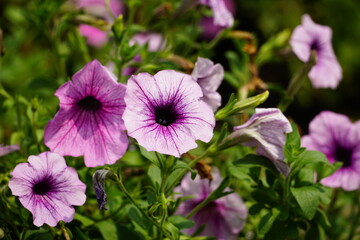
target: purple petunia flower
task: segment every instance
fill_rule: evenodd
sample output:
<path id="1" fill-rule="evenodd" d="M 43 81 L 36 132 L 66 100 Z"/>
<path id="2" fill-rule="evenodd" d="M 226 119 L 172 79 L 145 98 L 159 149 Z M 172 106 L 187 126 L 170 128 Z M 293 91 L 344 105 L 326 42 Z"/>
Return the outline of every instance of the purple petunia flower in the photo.
<path id="1" fill-rule="evenodd" d="M 248 213 L 247 208 L 238 194 L 233 193 L 213 201 L 208 204 L 189 219 L 195 221 L 195 226 L 189 229 L 182 230 L 187 234 L 190 235 L 194 233 L 201 225 L 205 225 L 204 230 L 199 234 L 203 236 L 214 236 L 219 240 L 228 240 L 237 239 L 237 236 L 244 226 Z M 218 170 L 213 168 L 211 173 L 213 177 L 213 181 L 209 183 L 208 179 L 200 179 L 199 175 L 197 175 L 193 182 L 190 177 L 190 172 L 183 179 L 180 185 L 174 189 L 174 192 L 180 193 L 183 196 L 194 196 L 194 198 L 185 201 L 180 204 L 176 212 L 179 215 L 185 216 L 191 212 L 197 205 L 208 197 L 212 191 L 214 191 L 220 184 L 222 180 Z M 232 191 L 229 189 L 225 189 L 225 191 Z"/>
<path id="2" fill-rule="evenodd" d="M 224 77 L 224 70 L 221 64 L 215 64 L 211 60 L 204 58 L 198 57 L 198 58 L 193 71 L 192 76 L 197 82 L 200 86 L 202 90 L 203 94 L 202 100 L 208 104 L 214 111 L 221 105 L 221 95 L 216 91 L 219 87 Z"/>
<path id="3" fill-rule="evenodd" d="M 150 32 L 142 32 L 134 35 L 129 42 L 129 45 L 132 46 L 136 44 L 142 46 L 146 44 L 148 44 L 147 49 L 149 52 L 154 52 L 159 51 L 164 49 L 166 44 L 166 41 L 161 34 Z M 122 74 L 127 76 L 131 76 L 132 75 L 136 72 L 138 68 L 136 67 L 127 67 L 123 70 Z M 141 58 L 138 54 L 133 60 L 136 62 L 141 62 Z"/>
<path id="4" fill-rule="evenodd" d="M 309 73 L 309 77 L 312 83 L 315 88 L 336 88 L 342 78 L 342 70 L 340 65 L 337 60 L 331 44 L 332 32 L 330 27 L 321 25 L 314 23 L 309 15 L 306 14 L 302 16 L 302 25 L 296 27 L 294 30 L 290 40 L 290 44 L 294 52 L 301 61 L 306 62 L 308 61 L 312 51 L 316 52 L 317 63 L 311 70 Z"/>
<path id="5" fill-rule="evenodd" d="M 212 17 L 202 17 L 200 21 L 200 25 L 203 30 L 202 32 L 202 36 L 207 39 L 213 39 L 220 31 L 229 26 L 222 26 L 218 24 L 215 24 L 215 20 L 213 15 Z M 233 16 L 235 13 L 235 8 L 236 10 L 235 4 L 233 0 L 223 0 L 224 3 L 226 8 L 231 14 Z M 232 25 L 231 23 L 230 27 Z"/>
<path id="6" fill-rule="evenodd" d="M 2 145 L 4 144 L 0 144 L 0 157 L 4 156 L 15 151 L 21 150 L 20 149 L 20 147 L 16 144 L 11 145 L 7 146 Z"/>
<path id="7" fill-rule="evenodd" d="M 73 205 L 79 206 L 84 204 L 86 197 L 85 193 L 86 185 L 79 180 L 76 170 L 67 166 L 63 157 L 58 154 L 50 152 L 45 152 L 35 156 L 30 156 L 27 163 L 19 163 L 11 173 L 12 177 L 8 183 L 13 195 L 18 196 L 22 205 L 32 213 L 35 225 L 39 227 L 45 223 L 51 226 L 56 226 L 59 221 L 69 222 L 73 219 L 75 212 Z"/>
<path id="8" fill-rule="evenodd" d="M 348 191 L 359 189 L 360 185 L 360 120 L 353 124 L 347 116 L 328 111 L 323 111 L 312 120 L 309 126 L 309 135 L 302 136 L 302 145 L 310 150 L 316 150 L 325 154 L 331 163 L 338 161 L 343 163 L 343 166 L 330 176 L 327 177 L 321 180 L 321 183 L 326 186 L 334 188 L 340 187 Z"/>
<path id="9" fill-rule="evenodd" d="M 215 123 L 214 115 L 209 106 L 198 98 L 202 98 L 202 92 L 200 86 L 194 81 L 190 75 L 185 74 L 171 70 L 163 70 L 153 76 L 147 73 L 141 73 L 137 75 L 133 75 L 129 80 L 125 97 L 126 107 L 123 117 L 129 135 L 137 140 L 140 145 L 144 147 L 149 151 L 154 151 L 179 157 L 184 153 L 198 145 L 195 142 L 196 139 L 206 142 L 210 141 L 213 135 L 213 130 Z"/>
<path id="10" fill-rule="evenodd" d="M 286 134 L 292 132 L 292 127 L 288 120 L 278 108 L 256 108 L 255 113 L 245 124 L 234 127 L 234 132 L 230 134 L 227 138 L 232 139 L 236 142 L 238 142 L 245 146 L 253 147 L 257 147 L 256 153 L 271 159 L 278 170 L 285 175 L 288 175 L 289 169 L 287 165 L 283 162 L 284 158 L 283 149 L 286 139 Z"/>
<path id="11" fill-rule="evenodd" d="M 72 80 L 65 83 L 57 90 L 55 94 L 60 100 L 60 109 L 53 119 L 47 124 L 44 136 L 45 144 L 53 151 L 63 155 L 78 156 L 84 155 L 85 164 L 88 168 L 108 164 L 112 164 L 120 158 L 126 151 L 128 144 L 128 140 L 126 134 L 122 131 L 126 129 L 121 118 L 125 107 L 124 97 L 126 89 L 125 85 L 116 82 L 116 77 L 112 75 L 109 71 L 96 60 L 93 60 L 82 69 L 73 75 Z"/>
<path id="12" fill-rule="evenodd" d="M 225 0 L 199 0 L 200 4 L 208 6 L 212 9 L 213 13 L 214 25 L 222 27 L 230 27 L 232 26 L 234 22 L 234 18 L 232 14 L 228 9 L 225 4 Z"/>
<path id="13" fill-rule="evenodd" d="M 122 0 L 110 0 L 110 7 L 111 15 L 106 9 L 105 0 L 77 0 L 76 3 L 77 7 L 82 8 L 89 14 L 93 16 L 101 19 L 105 19 L 107 22 L 112 23 L 113 21 L 111 14 L 113 14 L 115 17 L 120 15 L 124 13 L 124 6 Z M 88 44 L 95 47 L 102 47 L 108 40 L 108 31 L 103 31 L 95 27 L 89 25 L 83 24 L 79 24 L 79 31 L 82 36 L 86 37 Z"/>

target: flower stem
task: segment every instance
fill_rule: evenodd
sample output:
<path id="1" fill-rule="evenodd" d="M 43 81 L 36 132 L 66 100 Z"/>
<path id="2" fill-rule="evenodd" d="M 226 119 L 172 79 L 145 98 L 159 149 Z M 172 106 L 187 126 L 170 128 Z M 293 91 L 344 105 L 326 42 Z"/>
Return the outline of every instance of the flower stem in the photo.
<path id="1" fill-rule="evenodd" d="M 353 221 L 351 228 L 350 233 L 347 239 L 350 240 L 352 240 L 355 234 L 355 232 L 359 225 L 358 224 L 358 223 L 360 219 L 360 192 L 358 191 L 356 195 L 357 211 L 356 215 Z"/>
<path id="2" fill-rule="evenodd" d="M 116 182 L 122 191 L 134 206 L 141 212 L 143 216 L 156 226 L 160 231 L 163 231 L 161 225 L 156 221 L 148 216 L 148 214 L 139 206 L 126 189 L 122 182 L 120 178 L 118 177 Z M 164 231 L 164 235 L 165 234 L 167 238 L 172 239 L 172 236 L 166 231 Z"/>
<path id="3" fill-rule="evenodd" d="M 316 63 L 316 52 L 312 51 L 308 61 L 294 74 L 286 91 L 286 95 L 282 101 L 280 103 L 278 107 L 284 112 L 293 100 L 296 94 L 297 94 L 301 87 L 305 79 L 305 78 L 312 68 Z"/>
<path id="4" fill-rule="evenodd" d="M 175 179 L 175 180 L 171 182 L 168 186 L 168 191 L 171 191 L 184 176 L 188 171 L 188 169 L 183 169 L 183 171 L 181 171 Z M 188 167 L 191 168 L 198 162 L 206 157 L 210 152 L 209 150 L 206 150 L 203 154 L 198 157 L 194 159 L 189 163 L 188 162 Z"/>
<path id="5" fill-rule="evenodd" d="M 204 207 L 213 200 L 209 199 L 209 197 L 208 197 L 205 199 L 197 205 L 196 206 L 196 207 L 191 210 L 191 212 L 185 217 L 188 219 L 190 218 Z"/>

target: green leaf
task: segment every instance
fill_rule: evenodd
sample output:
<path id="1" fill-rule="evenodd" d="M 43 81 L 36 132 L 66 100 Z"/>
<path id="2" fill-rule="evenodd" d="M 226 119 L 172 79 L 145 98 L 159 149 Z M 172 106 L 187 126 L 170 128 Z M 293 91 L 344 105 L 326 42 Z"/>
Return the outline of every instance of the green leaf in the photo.
<path id="1" fill-rule="evenodd" d="M 84 227 L 87 227 L 94 224 L 94 223 L 95 222 L 90 219 L 78 213 L 75 213 L 74 219 L 75 219 L 81 222 Z"/>
<path id="2" fill-rule="evenodd" d="M 179 239 L 179 229 L 173 225 L 173 224 L 169 222 L 165 222 L 163 225 L 163 229 L 169 233 L 172 237 L 172 239 L 176 239 L 175 240 Z"/>
<path id="3" fill-rule="evenodd" d="M 315 218 L 314 218 L 317 223 L 318 223 L 326 229 L 326 228 L 330 228 L 331 226 L 331 224 L 327 216 L 326 212 L 321 209 L 318 209 L 317 214 L 316 212 Z"/>
<path id="4" fill-rule="evenodd" d="M 38 230 L 29 230 L 25 232 L 23 239 L 28 240 L 43 240 L 54 239 L 54 235 L 47 229 L 43 228 L 39 228 Z"/>
<path id="5" fill-rule="evenodd" d="M 279 173 L 276 168 L 274 164 L 268 159 L 262 156 L 252 154 L 248 154 L 243 158 L 239 160 L 234 161 L 233 164 L 240 167 L 244 166 L 249 167 L 264 167 L 269 170 L 276 175 L 280 174 Z"/>
<path id="6" fill-rule="evenodd" d="M 299 205 L 304 217 L 311 221 L 315 215 L 317 210 L 320 203 L 321 198 L 321 194 L 323 194 L 319 189 L 313 186 L 305 186 L 303 187 L 297 188 L 291 187 L 291 192 Z"/>
<path id="7" fill-rule="evenodd" d="M 194 222 L 182 216 L 178 215 L 173 215 L 175 216 L 170 216 L 168 219 L 168 221 L 181 230 L 181 229 L 185 229 L 193 227 L 195 224 Z"/>
<path id="8" fill-rule="evenodd" d="M 148 229 L 149 225 L 149 221 L 145 220 L 141 213 L 138 209 L 133 206 L 129 206 L 128 211 L 128 215 L 130 218 L 132 220 L 140 227 L 144 230 Z"/>
<path id="9" fill-rule="evenodd" d="M 257 230 L 257 232 L 260 238 L 264 237 L 265 234 L 269 231 L 277 216 L 278 215 L 273 215 L 273 213 L 272 212 L 268 212 L 262 217 L 259 223 Z"/>
<path id="10" fill-rule="evenodd" d="M 161 181 L 161 171 L 159 167 L 153 164 L 152 163 L 149 167 L 148 172 L 148 176 L 150 179 L 152 184 L 157 191 L 160 187 Z"/>
<path id="11" fill-rule="evenodd" d="M 304 167 L 308 167 L 316 171 L 317 175 L 317 179 L 318 181 L 332 174 L 338 169 L 339 165 L 334 165 L 329 162 L 324 154 L 318 151 L 305 151 L 299 155 L 296 159 L 293 165 L 300 168 Z"/>
<path id="12" fill-rule="evenodd" d="M 288 163 L 292 163 L 296 158 L 298 156 L 303 152 L 305 151 L 305 148 L 301 148 L 301 138 L 296 125 L 294 122 L 291 122 L 291 125 L 293 130 L 291 133 L 287 134 L 285 146 L 284 144 L 284 154 L 288 162 Z"/>
<path id="13" fill-rule="evenodd" d="M 119 239 L 118 237 L 117 230 L 115 223 L 111 220 L 108 220 L 104 221 L 98 222 L 94 225 L 97 227 L 101 234 L 104 240 L 108 240 Z"/>
<path id="14" fill-rule="evenodd" d="M 162 154 L 158 154 L 158 153 L 153 151 L 151 152 L 148 151 L 143 147 L 139 145 L 139 148 L 142 156 L 143 156 L 147 159 L 149 160 L 154 164 L 158 166 L 159 166 L 159 157 L 162 158 L 163 156 Z"/>

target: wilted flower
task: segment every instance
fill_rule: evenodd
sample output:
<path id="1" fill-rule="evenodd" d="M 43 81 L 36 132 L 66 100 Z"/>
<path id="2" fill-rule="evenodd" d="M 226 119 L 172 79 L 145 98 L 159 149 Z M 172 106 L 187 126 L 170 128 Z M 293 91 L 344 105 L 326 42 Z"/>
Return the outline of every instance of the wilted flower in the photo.
<path id="1" fill-rule="evenodd" d="M 283 147 L 285 144 L 286 138 L 286 134 L 292 131 L 292 127 L 288 120 L 278 108 L 256 108 L 255 113 L 245 124 L 234 127 L 234 132 L 230 134 L 227 138 L 240 143 L 245 146 L 253 147 L 257 147 L 256 153 L 271 159 L 278 170 L 285 175 L 288 175 L 289 169 L 283 161 L 284 160 Z"/>
<path id="2" fill-rule="evenodd" d="M 230 26 L 222 26 L 218 24 L 215 24 L 215 20 L 213 15 L 212 17 L 202 17 L 200 21 L 200 26 L 201 26 L 203 30 L 201 35 L 205 38 L 208 39 L 212 39 L 223 29 Z M 224 3 L 227 10 L 233 15 L 235 14 L 235 4 L 233 0 L 223 0 Z"/>
<path id="3" fill-rule="evenodd" d="M 161 34 L 150 32 L 142 32 L 134 35 L 129 42 L 129 45 L 132 46 L 136 44 L 142 46 L 146 44 L 148 44 L 146 49 L 150 52 L 154 52 L 159 51 L 165 48 L 166 42 L 166 41 Z M 123 75 L 125 75 L 130 76 L 136 72 L 137 68 L 135 67 L 127 67 L 122 71 Z M 136 62 L 140 62 L 141 61 L 141 57 L 139 55 L 132 59 Z"/>
<path id="4" fill-rule="evenodd" d="M 192 76 L 197 82 L 200 86 L 202 90 L 203 94 L 202 100 L 208 104 L 214 111 L 221 105 L 221 95 L 216 91 L 220 85 L 224 77 L 224 70 L 221 64 L 215 64 L 211 60 L 204 58 L 198 57 L 198 58 L 193 71 Z"/>
<path id="5" fill-rule="evenodd" d="M 225 0 L 199 0 L 199 3 L 208 6 L 212 9 L 213 13 L 214 25 L 220 26 L 223 27 L 230 27 L 234 24 L 234 19 L 232 14 L 228 9 L 225 4 Z"/>
<path id="6" fill-rule="evenodd" d="M 91 15 L 100 19 L 105 19 L 107 22 L 112 23 L 114 18 L 110 15 L 112 14 L 116 17 L 119 15 L 124 13 L 124 8 L 123 4 L 121 0 L 109 0 L 110 5 L 110 9 L 111 13 L 106 9 L 105 0 L 77 0 L 76 3 L 79 8 L 84 8 L 87 13 Z M 89 45 L 96 47 L 100 47 L 104 45 L 108 40 L 108 31 L 103 31 L 95 27 L 88 25 L 84 24 L 80 24 L 79 29 L 80 34 L 86 38 Z"/>
<path id="7" fill-rule="evenodd" d="M 184 153 L 197 146 L 196 139 L 206 142 L 210 141 L 213 135 L 213 130 L 215 123 L 214 115 L 209 106 L 198 98 L 202 98 L 202 92 L 200 86 L 194 81 L 190 75 L 185 74 L 171 70 L 163 70 L 153 76 L 147 73 L 141 73 L 133 76 L 129 79 L 125 96 L 126 108 L 123 117 L 129 135 L 137 140 L 140 145 L 144 147 L 149 151 L 154 151 L 179 157 Z"/>
<path id="8" fill-rule="evenodd" d="M 302 145 L 310 150 L 316 150 L 325 154 L 329 162 L 342 162 L 343 166 L 331 175 L 321 180 L 321 183 L 326 186 L 335 188 L 340 187 L 348 191 L 359 189 L 360 185 L 360 120 L 353 124 L 347 116 L 328 111 L 323 111 L 312 120 L 309 126 L 309 135 L 307 135 L 302 137 Z"/>
<path id="9" fill-rule="evenodd" d="M 65 83 L 57 90 L 55 94 L 60 100 L 60 109 L 53 119 L 47 124 L 44 136 L 45 144 L 53 151 L 63 155 L 78 156 L 84 155 L 85 165 L 89 167 L 93 167 L 108 164 L 112 164 L 120 158 L 126 151 L 128 144 L 128 140 L 126 135 L 123 131 L 125 128 L 121 117 L 125 107 L 124 97 L 126 89 L 125 85 L 116 82 L 116 77 L 112 75 L 109 71 L 96 60 L 93 60 L 82 69 L 73 75 L 72 80 Z"/>
<path id="10" fill-rule="evenodd" d="M 342 70 L 337 60 L 332 47 L 331 41 L 332 35 L 332 31 L 330 27 L 321 25 L 314 23 L 309 15 L 306 14 L 302 16 L 302 25 L 296 27 L 294 30 L 290 40 L 291 47 L 294 52 L 301 61 L 306 62 L 310 59 L 311 51 L 316 51 L 317 64 L 309 71 L 309 77 L 312 83 L 315 88 L 336 88 L 342 78 Z"/>
<path id="11" fill-rule="evenodd" d="M 182 230 L 189 235 L 193 234 L 201 225 L 205 226 L 204 230 L 199 234 L 205 236 L 214 236 L 219 240 L 228 240 L 237 239 L 237 236 L 244 226 L 248 213 L 245 205 L 239 195 L 235 193 L 230 194 L 209 203 L 190 218 L 195 222 L 195 226 L 189 229 Z M 210 193 L 214 191 L 220 184 L 222 180 L 218 170 L 214 168 L 211 173 L 214 179 L 209 183 L 208 179 L 200 179 L 198 174 L 193 181 L 190 177 L 190 172 L 183 179 L 180 185 L 174 189 L 174 192 L 179 193 L 183 196 L 192 196 L 194 197 L 181 203 L 177 209 L 176 214 L 185 216 L 191 212 L 196 206 L 208 197 Z M 228 187 L 225 191 L 231 191 Z"/>
<path id="12" fill-rule="evenodd" d="M 96 196 L 98 204 L 100 210 L 107 210 L 107 208 L 105 206 L 107 202 L 107 195 L 105 191 L 105 181 L 108 175 L 112 175 L 112 172 L 108 170 L 102 169 L 101 170 L 97 170 L 93 175 L 93 188 L 96 194 Z"/>
<path id="13" fill-rule="evenodd" d="M 1 157 L 15 151 L 18 151 L 20 149 L 18 145 L 16 144 L 11 145 L 9 146 L 5 146 L 2 144 L 0 144 L 0 157 Z"/>
<path id="14" fill-rule="evenodd" d="M 8 183 L 13 195 L 18 196 L 22 205 L 32 213 L 34 219 L 33 223 L 37 226 L 41 226 L 45 223 L 51 226 L 56 226 L 59 221 L 69 222 L 73 219 L 75 212 L 73 205 L 79 206 L 84 204 L 86 197 L 85 193 L 86 185 L 79 180 L 76 170 L 67 166 L 63 157 L 56 153 L 49 152 L 45 152 L 35 156 L 30 156 L 27 163 L 19 163 L 11 173 L 12 177 Z"/>

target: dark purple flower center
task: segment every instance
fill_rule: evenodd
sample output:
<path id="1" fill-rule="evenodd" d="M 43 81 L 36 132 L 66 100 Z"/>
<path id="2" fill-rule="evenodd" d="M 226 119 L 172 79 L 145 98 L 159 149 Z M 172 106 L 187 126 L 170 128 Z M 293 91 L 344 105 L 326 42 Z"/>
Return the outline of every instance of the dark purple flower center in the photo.
<path id="1" fill-rule="evenodd" d="M 319 51 L 320 49 L 320 45 L 322 44 L 320 44 L 318 39 L 314 39 L 311 44 L 310 47 L 311 50 Z"/>
<path id="2" fill-rule="evenodd" d="M 352 156 L 352 149 L 341 147 L 343 146 L 337 146 L 335 152 L 335 160 L 341 162 L 343 162 L 343 167 L 350 167 L 352 164 L 352 160 L 351 162 Z"/>
<path id="3" fill-rule="evenodd" d="M 86 96 L 86 97 L 78 101 L 77 104 L 81 109 L 88 111 L 97 111 L 97 110 L 101 109 L 102 105 L 100 101 L 98 101 L 95 97 L 91 96 Z"/>
<path id="4" fill-rule="evenodd" d="M 174 108 L 173 105 L 165 105 L 163 106 L 159 106 L 155 107 L 155 119 L 156 123 L 157 123 L 164 126 L 168 126 L 173 123 L 178 119 L 179 115 Z"/>
<path id="5" fill-rule="evenodd" d="M 33 190 L 34 194 L 40 195 L 44 195 L 48 193 L 50 190 L 51 192 L 51 186 L 48 180 L 46 179 L 43 180 L 38 182 L 33 186 Z"/>

